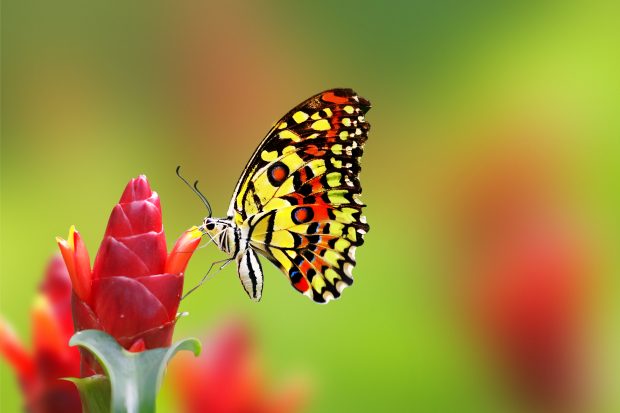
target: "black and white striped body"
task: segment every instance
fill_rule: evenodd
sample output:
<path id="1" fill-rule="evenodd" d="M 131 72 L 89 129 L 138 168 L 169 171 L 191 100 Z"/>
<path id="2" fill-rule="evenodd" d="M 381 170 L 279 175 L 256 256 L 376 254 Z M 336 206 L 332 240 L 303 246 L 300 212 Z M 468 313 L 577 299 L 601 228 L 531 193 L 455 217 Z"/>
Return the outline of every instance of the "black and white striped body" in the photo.
<path id="1" fill-rule="evenodd" d="M 252 300 L 257 301 L 261 300 L 263 285 L 263 271 L 257 254 L 251 247 L 249 241 L 249 227 L 240 227 L 233 224 L 232 219 L 228 218 L 205 218 L 204 222 L 201 228 L 223 252 L 236 261 L 239 278 L 246 292 Z"/>

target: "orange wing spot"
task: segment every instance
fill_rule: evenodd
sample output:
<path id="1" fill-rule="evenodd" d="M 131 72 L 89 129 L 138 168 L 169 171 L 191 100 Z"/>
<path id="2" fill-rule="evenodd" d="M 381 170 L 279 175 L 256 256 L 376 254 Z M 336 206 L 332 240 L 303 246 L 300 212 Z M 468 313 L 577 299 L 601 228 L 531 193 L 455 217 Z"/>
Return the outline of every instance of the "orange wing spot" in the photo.
<path id="1" fill-rule="evenodd" d="M 338 136 L 342 128 L 340 118 L 341 120 L 341 116 L 338 115 L 340 114 L 336 114 L 330 119 L 331 121 L 331 126 L 330 130 L 327 131 L 326 136 L 328 138 L 332 138 Z"/>
<path id="2" fill-rule="evenodd" d="M 302 182 L 306 182 L 307 179 L 306 168 L 301 168 L 298 172 L 299 177 L 299 181 Z"/>
<path id="3" fill-rule="evenodd" d="M 312 155 L 318 157 L 324 156 L 326 152 L 325 150 L 321 150 L 315 145 L 309 145 L 305 150 L 304 152 L 307 154 Z"/>
<path id="4" fill-rule="evenodd" d="M 317 269 L 321 269 L 324 267 L 330 267 L 330 265 L 319 255 L 321 251 L 322 251 L 326 248 L 317 248 L 315 252 L 315 256 L 313 264 Z"/>
<path id="5" fill-rule="evenodd" d="M 312 267 L 312 265 L 306 260 L 304 260 L 301 265 L 300 268 L 303 274 L 307 274 L 308 272 Z"/>
<path id="6" fill-rule="evenodd" d="M 338 104 L 344 104 L 349 102 L 348 98 L 336 96 L 333 92 L 327 92 L 322 95 L 322 100 L 327 101 L 325 102 L 330 102 Z"/>
<path id="7" fill-rule="evenodd" d="M 307 221 L 309 213 L 307 208 L 297 208 L 295 211 L 295 219 L 300 222 L 303 223 Z"/>
<path id="8" fill-rule="evenodd" d="M 288 166 L 282 162 L 277 162 L 270 166 L 267 172 L 267 176 L 269 181 L 273 186 L 278 187 L 282 185 L 288 176 L 289 172 Z"/>
<path id="9" fill-rule="evenodd" d="M 278 166 L 272 169 L 272 175 L 275 181 L 282 182 L 286 177 L 286 173 L 285 168 L 281 166 Z"/>
<path id="10" fill-rule="evenodd" d="M 314 214 L 314 220 L 317 221 L 325 221 L 329 219 L 328 212 L 328 208 L 323 206 L 316 206 L 313 208 Z"/>
<path id="11" fill-rule="evenodd" d="M 319 192 L 323 190 L 324 188 L 323 184 L 322 184 L 320 179 L 321 177 L 319 176 L 312 180 L 311 183 L 312 193 Z"/>

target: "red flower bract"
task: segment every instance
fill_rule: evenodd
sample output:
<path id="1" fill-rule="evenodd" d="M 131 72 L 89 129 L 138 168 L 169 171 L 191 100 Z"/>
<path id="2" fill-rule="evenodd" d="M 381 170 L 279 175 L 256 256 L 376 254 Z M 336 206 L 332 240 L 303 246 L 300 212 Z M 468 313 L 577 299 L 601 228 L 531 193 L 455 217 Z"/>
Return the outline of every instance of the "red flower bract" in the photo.
<path id="1" fill-rule="evenodd" d="M 468 314 L 487 356 L 497 365 L 516 396 L 515 400 L 536 411 L 590 411 L 590 371 L 586 333 L 591 309 L 589 299 L 596 275 L 592 252 L 582 227 L 572 216 L 570 205 L 556 189 L 562 184 L 549 168 L 554 161 L 539 153 L 510 146 L 502 151 L 476 154 L 476 166 L 458 175 L 462 193 L 454 204 L 454 233 L 458 248 L 460 270 L 464 277 L 458 288 Z"/>
<path id="2" fill-rule="evenodd" d="M 251 332 L 244 323 L 234 322 L 221 328 L 205 342 L 205 347 L 198 359 L 181 353 L 170 365 L 171 383 L 179 403 L 178 411 L 186 413 L 290 413 L 302 411 L 306 404 L 307 388 L 298 381 L 289 382 L 286 387 L 276 392 L 269 389 L 259 363 L 255 341 Z"/>
<path id="3" fill-rule="evenodd" d="M 46 273 L 45 279 L 40 288 L 40 293 L 35 300 L 32 310 L 33 351 L 26 350 L 7 323 L 0 319 L 0 352 L 13 368 L 18 379 L 23 393 L 25 410 L 34 413 L 77 413 L 82 411 L 78 392 L 72 383 L 60 379 L 64 377 L 77 376 L 79 372 L 80 359 L 78 349 L 69 347 L 68 342 L 73 332 L 70 307 L 71 299 L 71 286 L 68 273 L 59 256 L 50 261 Z"/>
<path id="4" fill-rule="evenodd" d="M 59 244 L 73 283 L 74 298 L 73 303 L 74 322 L 77 330 L 92 329 L 102 330 L 115 337 L 122 346 L 133 351 L 169 346 L 183 287 L 183 273 L 190 257 L 200 241 L 201 232 L 195 228 L 188 230 L 180 237 L 171 253 L 167 254 L 160 202 L 157 193 L 152 191 L 145 176 L 141 176 L 130 181 L 124 191 L 119 202 L 112 211 L 105 234 L 91 271 L 87 252 L 79 233 L 72 228 L 67 241 L 59 239 Z M 91 360 L 87 360 L 88 367 L 95 367 Z"/>

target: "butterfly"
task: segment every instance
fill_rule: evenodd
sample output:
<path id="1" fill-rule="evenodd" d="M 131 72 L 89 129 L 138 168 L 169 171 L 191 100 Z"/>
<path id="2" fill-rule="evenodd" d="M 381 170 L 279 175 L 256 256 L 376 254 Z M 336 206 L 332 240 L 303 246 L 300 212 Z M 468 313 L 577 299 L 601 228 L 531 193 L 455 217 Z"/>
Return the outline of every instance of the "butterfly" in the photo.
<path id="1" fill-rule="evenodd" d="M 223 265 L 236 261 L 240 281 L 249 297 L 257 302 L 261 299 L 264 280 L 259 256 L 263 256 L 282 270 L 295 289 L 318 303 L 326 303 L 340 296 L 344 288 L 352 284 L 356 247 L 362 245 L 369 227 L 362 213 L 361 188 L 359 178 L 360 160 L 370 127 L 364 117 L 371 103 L 350 89 L 331 89 L 313 96 L 292 109 L 275 124 L 253 154 L 235 187 L 226 218 L 211 218 L 211 211 L 199 228 L 229 257 Z"/>

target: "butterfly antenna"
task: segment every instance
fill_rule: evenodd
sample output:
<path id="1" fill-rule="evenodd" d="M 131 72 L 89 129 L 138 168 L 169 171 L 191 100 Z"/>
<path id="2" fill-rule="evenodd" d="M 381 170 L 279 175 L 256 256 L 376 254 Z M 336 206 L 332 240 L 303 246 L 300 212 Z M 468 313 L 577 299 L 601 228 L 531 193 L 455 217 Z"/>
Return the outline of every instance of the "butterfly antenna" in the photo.
<path id="1" fill-rule="evenodd" d="M 209 202 L 208 201 L 205 196 L 199 189 L 198 191 L 197 185 L 198 181 L 195 181 L 194 185 L 192 186 L 182 175 L 181 177 L 180 170 L 181 166 L 179 165 L 176 169 L 176 173 L 179 178 L 199 197 L 207 209 L 209 213 L 208 217 L 210 218 L 212 215 L 212 209 Z"/>
<path id="2" fill-rule="evenodd" d="M 198 196 L 199 196 L 207 208 L 209 212 L 209 217 L 213 216 L 212 215 L 212 209 L 205 195 L 199 190 L 197 186 L 198 185 L 198 181 L 197 179 L 194 183 L 193 187 Z"/>

